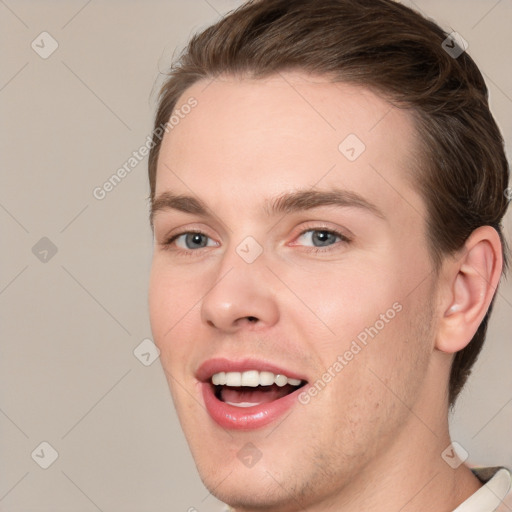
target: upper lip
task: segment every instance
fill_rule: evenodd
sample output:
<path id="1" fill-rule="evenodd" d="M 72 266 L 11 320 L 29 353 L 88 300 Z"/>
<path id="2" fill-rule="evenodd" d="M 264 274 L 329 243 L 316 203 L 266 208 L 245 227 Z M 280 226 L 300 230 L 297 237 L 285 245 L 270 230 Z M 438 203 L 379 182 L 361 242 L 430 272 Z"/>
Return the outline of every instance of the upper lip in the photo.
<path id="1" fill-rule="evenodd" d="M 221 372 L 242 372 L 251 370 L 264 371 L 268 371 L 277 374 L 285 375 L 287 377 L 297 379 L 304 381 L 308 380 L 304 376 L 292 370 L 286 369 L 268 361 L 255 359 L 244 359 L 236 360 L 225 358 L 213 358 L 202 363 L 198 368 L 196 372 L 196 378 L 203 383 L 209 381 L 214 374 Z"/>

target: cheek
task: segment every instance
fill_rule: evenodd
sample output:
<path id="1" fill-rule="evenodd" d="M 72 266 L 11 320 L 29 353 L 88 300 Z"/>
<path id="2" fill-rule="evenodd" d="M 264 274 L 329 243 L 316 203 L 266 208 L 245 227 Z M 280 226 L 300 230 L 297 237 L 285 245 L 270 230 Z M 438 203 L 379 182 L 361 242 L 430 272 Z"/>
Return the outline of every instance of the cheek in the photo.
<path id="1" fill-rule="evenodd" d="M 187 275 L 182 272 L 178 272 L 169 265 L 155 257 L 151 270 L 149 286 L 149 310 L 151 327 L 154 339 L 162 354 L 163 363 L 168 361 L 170 353 L 177 354 L 190 344 L 184 343 L 177 343 L 183 339 L 184 333 L 190 332 L 193 323 L 192 319 L 198 299 L 201 295 L 199 288 L 200 280 L 196 277 Z M 197 322 L 195 324 L 197 330 Z"/>
<path id="2" fill-rule="evenodd" d="M 191 378 L 187 364 L 191 359 L 191 353 L 195 344 L 190 343 L 191 333 L 197 332 L 197 301 L 201 294 L 198 288 L 198 280 L 190 276 L 185 276 L 161 259 L 155 257 L 151 270 L 149 286 L 149 310 L 151 327 L 154 341 L 160 351 L 160 361 L 166 377 L 176 411 L 181 421 L 187 423 L 189 417 L 195 417 L 197 411 L 193 410 L 196 402 L 190 403 L 190 388 L 195 384 L 195 380 Z"/>
<path id="3" fill-rule="evenodd" d="M 323 421 L 324 438 L 333 438 L 330 428 L 344 432 L 335 448 L 347 458 L 360 456 L 362 450 L 370 452 L 378 446 L 377 438 L 383 443 L 406 418 L 409 409 L 414 406 L 428 367 L 429 353 L 426 332 L 411 321 L 417 314 L 408 303 L 382 329 L 374 331 L 359 329 L 368 335 L 363 343 L 355 336 L 324 346 L 324 373 L 316 376 L 323 382 L 330 381 L 310 404 L 320 418 L 323 410 L 331 410 L 330 422 Z"/>
<path id="4" fill-rule="evenodd" d="M 428 345 L 425 341 L 425 332 L 423 328 L 429 320 L 419 318 L 425 298 L 421 287 L 411 294 L 411 282 L 397 278 L 399 268 L 390 261 L 381 260 L 379 265 L 369 265 L 362 269 L 339 268 L 339 272 L 319 272 L 314 275 L 304 273 L 296 281 L 296 295 L 304 298 L 310 311 L 300 308 L 295 308 L 294 321 L 302 325 L 309 352 L 318 356 L 317 378 L 337 380 L 345 400 L 352 396 L 355 404 L 360 404 L 360 394 L 363 389 L 367 397 L 372 396 L 375 408 L 390 394 L 385 385 L 401 390 L 415 380 L 415 372 L 423 372 L 428 354 Z M 333 375 L 344 377 L 335 379 L 324 373 L 330 369 Z M 396 372 L 397 367 L 406 368 L 403 372 Z"/>
<path id="5" fill-rule="evenodd" d="M 320 335 L 327 345 L 332 345 L 332 351 L 336 353 L 361 332 L 374 325 L 377 320 L 381 328 L 379 316 L 389 311 L 389 317 L 394 319 L 396 312 L 392 305 L 402 296 L 396 279 L 390 277 L 393 273 L 375 265 L 344 265 L 329 268 L 327 272 L 320 269 L 316 272 L 289 273 L 285 281 L 293 283 L 293 290 L 302 303 L 299 308 L 295 307 L 296 321 L 305 324 L 311 335 Z"/>
<path id="6" fill-rule="evenodd" d="M 384 315 L 359 332 L 364 334 L 364 344 L 359 341 L 361 337 L 354 337 L 355 343 L 362 349 L 353 356 L 344 386 L 344 392 L 349 388 L 354 396 L 363 396 L 367 407 L 367 413 L 371 416 L 385 412 L 390 415 L 393 410 L 405 412 L 406 407 L 412 407 L 417 397 L 428 368 L 431 352 L 432 333 L 430 312 L 410 297 L 402 302 L 395 302 L 396 309 L 386 311 Z M 348 375 L 352 373 L 352 380 Z"/>

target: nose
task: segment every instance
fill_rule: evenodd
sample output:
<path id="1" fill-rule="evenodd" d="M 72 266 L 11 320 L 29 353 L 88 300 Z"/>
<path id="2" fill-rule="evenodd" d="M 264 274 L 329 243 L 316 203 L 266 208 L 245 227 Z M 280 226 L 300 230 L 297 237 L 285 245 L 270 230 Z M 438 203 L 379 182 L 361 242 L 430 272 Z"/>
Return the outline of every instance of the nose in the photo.
<path id="1" fill-rule="evenodd" d="M 279 312 L 275 294 L 272 288 L 272 273 L 267 269 L 262 255 L 255 261 L 251 263 L 245 262 L 234 250 L 230 250 L 223 258 L 210 289 L 203 298 L 201 308 L 201 320 L 211 327 L 231 334 L 242 328 L 252 327 L 260 329 L 274 325 L 278 321 Z"/>

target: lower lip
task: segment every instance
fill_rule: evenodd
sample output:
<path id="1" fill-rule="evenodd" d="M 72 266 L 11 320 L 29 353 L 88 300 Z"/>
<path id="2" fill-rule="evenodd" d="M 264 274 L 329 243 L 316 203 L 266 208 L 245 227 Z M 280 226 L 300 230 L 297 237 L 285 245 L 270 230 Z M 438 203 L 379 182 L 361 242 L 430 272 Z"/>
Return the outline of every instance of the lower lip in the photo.
<path id="1" fill-rule="evenodd" d="M 303 389 L 301 388 L 279 399 L 270 402 L 243 408 L 230 405 L 216 398 L 213 387 L 209 382 L 202 382 L 202 392 L 206 408 L 211 418 L 222 427 L 227 429 L 244 430 L 253 430 L 267 425 L 284 415 L 298 400 L 298 395 Z"/>

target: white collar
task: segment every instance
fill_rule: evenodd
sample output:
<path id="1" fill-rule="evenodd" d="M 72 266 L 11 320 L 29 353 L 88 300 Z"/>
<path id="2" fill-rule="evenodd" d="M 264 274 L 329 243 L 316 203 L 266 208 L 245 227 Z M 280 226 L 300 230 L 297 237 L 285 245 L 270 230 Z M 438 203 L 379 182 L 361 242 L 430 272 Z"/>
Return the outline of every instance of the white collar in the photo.
<path id="1" fill-rule="evenodd" d="M 453 512 L 492 512 L 496 510 L 502 502 L 510 489 L 511 485 L 512 474 L 505 468 L 496 468 L 494 475 L 478 490 L 455 509 Z M 479 470 L 474 468 L 473 472 L 478 476 Z"/>

